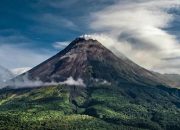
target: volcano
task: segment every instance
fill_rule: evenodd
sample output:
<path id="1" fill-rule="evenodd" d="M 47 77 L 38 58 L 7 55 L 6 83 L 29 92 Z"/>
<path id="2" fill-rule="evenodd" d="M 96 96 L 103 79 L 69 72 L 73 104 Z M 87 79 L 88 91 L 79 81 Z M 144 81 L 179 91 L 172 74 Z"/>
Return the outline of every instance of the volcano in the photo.
<path id="1" fill-rule="evenodd" d="M 87 86 L 91 85 L 95 82 L 100 81 L 108 82 L 114 84 L 136 84 L 156 86 L 157 85 L 166 84 L 165 79 L 160 76 L 139 66 L 133 62 L 123 55 L 117 56 L 112 52 L 106 48 L 100 43 L 96 40 L 80 37 L 71 42 L 66 48 L 51 58 L 46 61 L 35 67 L 31 70 L 17 78 L 23 80 L 22 76 L 27 76 L 29 80 L 35 81 L 37 79 L 43 82 L 62 82 L 66 80 L 71 77 L 75 80 L 82 79 Z"/>
<path id="2" fill-rule="evenodd" d="M 81 130 L 89 129 L 94 130 L 176 130 L 180 130 L 180 90 L 172 87 L 163 75 L 152 72 L 139 66 L 121 54 L 117 56 L 112 52 L 96 40 L 80 37 L 71 42 L 66 48 L 51 58 L 23 74 L 10 81 L 14 83 L 10 85 L 10 86 L 0 90 L 0 129 L 5 129 L 9 130 L 14 129 L 42 130 L 42 129 L 65 130 L 72 130 L 76 129 Z M 16 83 L 19 81 L 23 83 L 19 87 Z"/>

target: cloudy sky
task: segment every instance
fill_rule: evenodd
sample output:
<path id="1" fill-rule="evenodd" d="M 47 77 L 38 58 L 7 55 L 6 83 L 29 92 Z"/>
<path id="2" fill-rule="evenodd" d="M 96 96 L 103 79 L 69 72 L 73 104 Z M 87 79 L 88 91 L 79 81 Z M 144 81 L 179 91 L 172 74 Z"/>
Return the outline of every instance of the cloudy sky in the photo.
<path id="1" fill-rule="evenodd" d="M 0 57 L 1 65 L 9 69 L 32 67 L 36 65 L 55 54 L 67 45 L 71 41 L 75 38 L 82 35 L 87 34 L 98 39 L 103 44 L 114 51 L 113 48 L 115 48 L 119 51 L 138 64 L 148 69 L 164 73 L 180 73 L 180 0 L 97 0 L 20 0 L 1 0 L 0 9 Z"/>

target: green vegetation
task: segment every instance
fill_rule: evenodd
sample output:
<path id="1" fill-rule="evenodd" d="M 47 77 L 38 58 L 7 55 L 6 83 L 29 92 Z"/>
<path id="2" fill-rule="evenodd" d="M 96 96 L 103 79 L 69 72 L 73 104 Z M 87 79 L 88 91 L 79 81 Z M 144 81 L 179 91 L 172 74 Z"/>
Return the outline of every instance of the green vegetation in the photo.
<path id="1" fill-rule="evenodd" d="M 70 86 L 53 86 L 36 88 L 8 89 L 4 89 L 0 90 L 0 130 L 26 129 L 27 130 L 41 129 L 64 130 L 146 130 L 180 130 L 180 94 L 179 90 L 167 88 L 162 86 L 157 86 L 156 88 L 143 86 L 129 85 L 102 85 L 98 84 L 86 88 Z"/>

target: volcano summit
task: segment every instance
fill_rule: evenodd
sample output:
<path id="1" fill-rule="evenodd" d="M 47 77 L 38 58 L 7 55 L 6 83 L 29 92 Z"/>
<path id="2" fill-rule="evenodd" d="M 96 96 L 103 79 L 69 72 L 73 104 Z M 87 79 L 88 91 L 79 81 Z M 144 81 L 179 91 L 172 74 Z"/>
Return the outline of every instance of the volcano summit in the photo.
<path id="1" fill-rule="evenodd" d="M 35 67 L 31 70 L 20 76 L 16 79 L 23 81 L 25 76 L 27 76 L 28 80 L 34 81 L 39 80 L 46 83 L 55 82 L 57 83 L 66 81 L 67 79 L 71 77 L 75 80 L 82 79 L 87 86 L 91 85 L 95 82 L 100 81 L 108 82 L 114 84 L 124 84 L 128 85 L 132 84 L 149 85 L 153 86 L 160 85 L 168 85 L 165 79 L 159 75 L 158 75 L 139 66 L 127 58 L 123 55 L 117 57 L 114 53 L 109 50 L 96 40 L 80 37 L 71 42 L 66 48 L 51 58 L 46 61 Z"/>

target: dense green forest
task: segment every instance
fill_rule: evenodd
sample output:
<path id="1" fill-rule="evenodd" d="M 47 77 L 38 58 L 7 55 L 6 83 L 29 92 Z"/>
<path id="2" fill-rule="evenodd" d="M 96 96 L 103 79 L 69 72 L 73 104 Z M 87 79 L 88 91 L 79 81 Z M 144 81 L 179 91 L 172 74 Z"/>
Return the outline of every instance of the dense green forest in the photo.
<path id="1" fill-rule="evenodd" d="M 180 130 L 180 91 L 176 89 L 172 89 L 161 86 L 153 87 L 131 85 L 115 86 L 117 85 L 97 84 L 86 88 L 64 85 L 33 88 L 9 89 L 4 89 L 0 90 L 0 130 L 11 130 L 24 129 L 28 130 L 41 129 L 64 130 L 142 130 L 146 129 L 153 130 Z"/>

